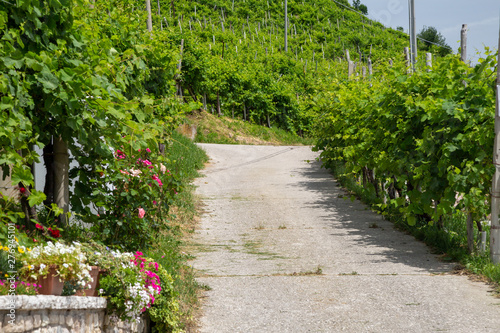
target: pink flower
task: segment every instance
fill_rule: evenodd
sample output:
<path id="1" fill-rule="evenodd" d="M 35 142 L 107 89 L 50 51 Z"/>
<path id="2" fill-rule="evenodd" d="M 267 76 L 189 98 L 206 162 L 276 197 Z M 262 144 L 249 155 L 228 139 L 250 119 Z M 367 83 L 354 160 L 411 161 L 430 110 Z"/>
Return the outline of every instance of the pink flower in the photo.
<path id="1" fill-rule="evenodd" d="M 162 186 L 163 185 L 161 181 L 157 175 L 153 175 L 152 178 L 152 179 L 157 181 L 159 185 L 160 186 Z"/>
<path id="2" fill-rule="evenodd" d="M 149 153 L 152 151 L 148 148 L 146 148 L 146 151 Z"/>
<path id="3" fill-rule="evenodd" d="M 139 208 L 138 211 L 138 217 L 140 218 L 144 218 L 145 214 L 145 210 L 143 208 Z"/>
<path id="4" fill-rule="evenodd" d="M 141 256 L 144 254 L 142 252 L 138 251 L 136 253 L 137 256 Z"/>
<path id="5" fill-rule="evenodd" d="M 157 201 L 155 199 L 153 202 L 154 205 L 157 205 Z"/>
<path id="6" fill-rule="evenodd" d="M 152 165 L 152 163 L 148 160 L 142 160 L 143 164 L 146 166 Z"/>

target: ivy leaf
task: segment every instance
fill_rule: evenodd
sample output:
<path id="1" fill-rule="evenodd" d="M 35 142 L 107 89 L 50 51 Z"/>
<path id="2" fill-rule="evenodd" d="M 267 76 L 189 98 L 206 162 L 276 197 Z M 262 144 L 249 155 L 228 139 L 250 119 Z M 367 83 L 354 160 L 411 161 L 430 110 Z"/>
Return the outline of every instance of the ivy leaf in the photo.
<path id="1" fill-rule="evenodd" d="M 45 66 L 44 68 L 37 77 L 37 80 L 42 84 L 44 88 L 49 90 L 53 90 L 57 88 L 59 84 L 59 81 L 55 75 L 51 73 L 49 69 Z"/>
<path id="2" fill-rule="evenodd" d="M 410 226 L 415 226 L 416 224 L 417 219 L 416 218 L 414 215 L 408 215 L 407 217 L 407 221 Z"/>
<path id="3" fill-rule="evenodd" d="M 11 180 L 13 184 L 23 183 L 25 186 L 34 185 L 33 178 L 30 168 L 24 165 L 18 166 L 20 165 L 15 165 L 13 169 Z"/>
<path id="4" fill-rule="evenodd" d="M 31 207 L 33 207 L 40 204 L 45 200 L 46 200 L 46 196 L 43 192 L 39 191 L 33 190 L 29 196 L 28 198 L 28 202 Z"/>

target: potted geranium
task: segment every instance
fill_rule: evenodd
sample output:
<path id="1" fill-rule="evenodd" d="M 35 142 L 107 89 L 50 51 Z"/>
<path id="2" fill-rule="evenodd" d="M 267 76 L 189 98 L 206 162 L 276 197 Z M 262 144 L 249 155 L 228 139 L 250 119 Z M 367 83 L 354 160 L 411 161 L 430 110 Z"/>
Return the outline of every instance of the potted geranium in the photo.
<path id="1" fill-rule="evenodd" d="M 47 244 L 34 247 L 30 251 L 26 251 L 23 257 L 23 266 L 20 273 L 24 277 L 36 282 L 43 287 L 38 290 L 39 294 L 54 295 L 61 295 L 64 284 L 64 281 L 72 281 L 80 288 L 84 288 L 90 284 L 93 280 L 90 274 L 91 267 L 87 263 L 87 259 L 81 248 L 81 244 L 74 242 L 71 244 L 66 244 L 62 242 L 55 243 L 49 242 Z"/>

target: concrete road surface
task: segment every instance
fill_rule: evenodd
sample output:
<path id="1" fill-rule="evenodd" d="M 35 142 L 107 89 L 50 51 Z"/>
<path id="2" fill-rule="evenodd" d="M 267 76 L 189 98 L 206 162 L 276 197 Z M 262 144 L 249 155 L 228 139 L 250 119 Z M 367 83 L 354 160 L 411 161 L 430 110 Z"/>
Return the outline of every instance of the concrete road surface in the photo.
<path id="1" fill-rule="evenodd" d="M 198 282 L 209 286 L 200 321 L 200 332 L 216 333 L 257 332 L 452 332 L 500 332 L 500 301 L 486 284 L 471 281 L 467 277 L 450 274 L 455 264 L 442 262 L 427 247 L 410 236 L 395 230 L 391 224 L 359 202 L 348 199 L 327 170 L 321 169 L 316 154 L 306 147 L 220 145 L 202 144 L 212 161 L 204 171 L 205 176 L 195 182 L 206 206 L 200 226 L 195 236 L 196 258 L 192 264 L 199 272 Z"/>

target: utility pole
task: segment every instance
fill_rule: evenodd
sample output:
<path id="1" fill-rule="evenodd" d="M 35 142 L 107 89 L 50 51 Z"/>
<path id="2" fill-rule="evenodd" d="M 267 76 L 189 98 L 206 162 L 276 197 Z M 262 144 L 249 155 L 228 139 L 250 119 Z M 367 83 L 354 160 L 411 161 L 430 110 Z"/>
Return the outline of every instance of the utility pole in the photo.
<path id="1" fill-rule="evenodd" d="M 491 206 L 491 223 L 490 246 L 490 251 L 491 259 L 494 264 L 500 264 L 500 225 L 499 221 L 500 189 L 500 66 L 497 66 L 496 95 L 495 129 L 495 138 L 494 145 L 493 160 L 495 167 L 495 172 L 492 183 Z M 499 50 L 500 48 L 500 30 L 499 32 Z M 500 65 L 500 53 L 499 51 L 498 60 Z"/>
<path id="2" fill-rule="evenodd" d="M 414 0 L 409 0 L 409 18 L 410 38 L 411 60 L 411 62 L 413 70 L 415 70 L 415 66 L 417 61 L 417 43 L 416 34 L 415 13 L 415 9 Z"/>
<path id="3" fill-rule="evenodd" d="M 284 26 L 284 31 L 285 35 L 284 40 L 284 49 L 285 53 L 288 52 L 288 26 L 287 7 L 287 0 L 285 0 L 284 3 L 284 21 L 285 19 Z"/>

